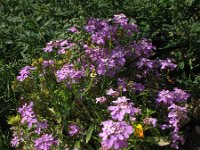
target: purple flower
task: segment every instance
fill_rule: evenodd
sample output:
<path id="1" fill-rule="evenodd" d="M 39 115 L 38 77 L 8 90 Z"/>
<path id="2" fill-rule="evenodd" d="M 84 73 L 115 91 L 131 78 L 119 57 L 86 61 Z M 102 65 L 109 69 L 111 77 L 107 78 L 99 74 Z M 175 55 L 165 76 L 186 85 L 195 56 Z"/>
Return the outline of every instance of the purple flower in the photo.
<path id="1" fill-rule="evenodd" d="M 35 150 L 50 150 L 50 146 L 51 148 L 54 144 L 54 146 L 58 145 L 58 141 L 54 139 L 52 135 L 50 134 L 45 134 L 43 135 L 39 138 L 34 141 L 34 144 Z"/>
<path id="2" fill-rule="evenodd" d="M 22 132 L 19 134 L 15 131 L 16 129 L 12 127 L 11 129 L 15 130 L 14 131 L 12 136 L 14 137 L 11 139 L 11 144 L 13 147 L 17 147 L 24 139 L 22 137 L 23 133 Z"/>
<path id="3" fill-rule="evenodd" d="M 114 97 L 118 97 L 119 96 L 119 92 L 115 91 L 111 88 L 108 90 L 106 90 L 106 95 L 108 95 Z"/>
<path id="4" fill-rule="evenodd" d="M 67 49 L 68 49 L 72 48 L 75 44 L 67 40 L 59 40 L 55 41 L 51 41 L 48 43 L 47 44 L 45 48 L 42 49 L 46 52 L 51 52 L 55 49 L 57 50 L 58 54 L 65 54 L 66 50 Z"/>
<path id="5" fill-rule="evenodd" d="M 48 126 L 47 121 L 42 121 L 44 122 L 37 122 L 36 125 L 35 133 L 40 134 L 42 133 L 40 132 L 44 129 L 47 129 Z"/>
<path id="6" fill-rule="evenodd" d="M 52 66 L 54 63 L 54 61 L 52 60 L 44 60 L 42 64 L 44 68 L 49 67 L 47 66 Z"/>
<path id="7" fill-rule="evenodd" d="M 30 128 L 34 125 L 32 124 L 36 124 L 38 121 L 35 116 L 35 113 L 33 111 L 33 102 L 30 102 L 29 106 L 26 102 L 20 109 L 19 107 L 18 112 L 20 113 L 22 120 L 21 118 L 21 123 L 23 124 L 27 123 L 29 128 Z"/>
<path id="8" fill-rule="evenodd" d="M 108 109 L 111 113 L 112 118 L 116 120 L 121 121 L 123 120 L 125 115 L 127 114 L 131 114 L 129 115 L 133 116 L 137 113 L 139 113 L 139 110 L 138 109 L 133 107 L 133 103 L 127 102 L 131 99 L 127 99 L 124 95 L 123 97 L 117 97 L 119 98 L 115 101 L 112 102 L 116 105 L 114 106 L 109 106 Z"/>
<path id="9" fill-rule="evenodd" d="M 131 45 L 133 48 L 135 52 L 135 54 L 137 57 L 144 58 L 149 58 L 153 53 L 153 51 L 155 48 L 149 40 L 145 39 L 142 40 L 138 42 L 133 42 Z"/>
<path id="10" fill-rule="evenodd" d="M 155 62 L 156 61 L 145 58 L 142 58 L 137 62 L 136 66 L 139 68 L 145 67 L 150 69 L 154 68 L 155 64 Z"/>
<path id="11" fill-rule="evenodd" d="M 149 117 L 146 118 L 143 120 L 144 124 L 153 125 L 153 127 L 156 127 L 157 121 L 157 119 L 155 118 L 147 118 Z"/>
<path id="12" fill-rule="evenodd" d="M 78 133 L 80 129 L 76 124 L 70 124 L 69 127 L 69 132 L 68 132 L 70 136 L 75 136 L 77 133 L 78 135 Z"/>
<path id="13" fill-rule="evenodd" d="M 106 98 L 107 97 L 104 96 L 96 98 L 96 103 L 99 103 L 97 102 L 102 103 L 106 101 Z"/>
<path id="14" fill-rule="evenodd" d="M 72 64 L 68 64 L 64 65 L 61 69 L 56 72 L 57 82 L 61 82 L 62 81 L 67 80 L 69 84 L 72 83 L 77 83 L 81 78 L 81 77 L 85 76 L 85 74 L 83 70 L 79 70 L 75 69 L 74 65 Z"/>
<path id="15" fill-rule="evenodd" d="M 167 129 L 171 127 L 171 125 L 163 124 L 160 126 L 162 130 L 163 130 Z"/>
<path id="16" fill-rule="evenodd" d="M 51 41 L 48 43 L 47 44 L 45 48 L 43 48 L 44 52 L 52 52 L 53 50 L 53 41 Z"/>
<path id="17" fill-rule="evenodd" d="M 29 71 L 34 70 L 37 68 L 30 66 L 26 66 L 22 68 L 19 73 L 20 73 L 20 76 L 17 76 L 17 79 L 20 81 L 22 81 L 26 79 L 31 73 L 31 72 Z"/>
<path id="18" fill-rule="evenodd" d="M 99 134 L 100 137 L 102 137 L 102 141 L 101 143 L 102 147 L 109 149 L 113 148 L 115 149 L 119 149 L 124 148 L 128 146 L 128 143 L 126 142 L 129 137 L 133 132 L 133 130 L 132 126 L 128 125 L 127 123 L 123 121 L 124 122 L 113 122 L 112 120 L 108 120 L 103 122 L 102 123 L 103 127 L 102 129 L 102 133 Z"/>
<path id="19" fill-rule="evenodd" d="M 174 96 L 174 98 L 176 102 L 183 101 L 187 101 L 187 100 L 190 96 L 190 94 L 181 89 L 177 88 L 174 88 L 173 94 Z"/>
<path id="20" fill-rule="evenodd" d="M 144 88 L 145 88 L 143 84 L 139 83 L 134 83 L 134 89 L 135 91 L 139 91 L 139 92 L 144 90 Z"/>
<path id="21" fill-rule="evenodd" d="M 171 142 L 171 147 L 175 149 L 179 149 L 179 144 L 183 145 L 185 142 L 184 137 L 183 139 L 183 135 L 181 135 L 175 132 L 172 132 L 171 134 L 172 142 L 171 140 L 172 144 Z"/>
<path id="22" fill-rule="evenodd" d="M 121 25 L 126 25 L 128 22 L 128 18 L 123 14 L 116 14 L 118 15 L 114 15 L 113 22 Z"/>
<path id="23" fill-rule="evenodd" d="M 174 98 L 172 94 L 169 90 L 163 90 L 159 92 L 158 97 L 156 100 L 158 103 L 171 104 L 173 103 Z"/>
<path id="24" fill-rule="evenodd" d="M 172 63 L 172 60 L 168 58 L 169 59 L 163 60 L 159 60 L 161 67 L 161 69 L 169 69 L 173 71 L 177 66 L 176 64 Z"/>
<path id="25" fill-rule="evenodd" d="M 172 147 L 176 149 L 179 149 L 179 144 L 184 144 L 184 140 L 182 135 L 179 134 L 179 131 L 181 126 L 181 122 L 187 119 L 188 118 L 187 114 L 187 110 L 186 107 L 183 107 L 173 104 L 172 105 L 168 107 L 169 113 L 168 112 L 169 123 L 173 129 L 173 131 L 171 133 L 171 137 L 172 141 L 171 146 Z"/>
<path id="26" fill-rule="evenodd" d="M 126 85 L 127 87 L 126 82 L 126 80 L 124 79 L 119 78 L 117 82 L 119 90 L 120 89 L 122 89 L 123 92 L 127 91 L 126 90 Z"/>
<path id="27" fill-rule="evenodd" d="M 67 30 L 74 33 L 78 32 L 78 29 L 77 28 L 73 26 L 74 27 L 72 27 Z"/>
<path id="28" fill-rule="evenodd" d="M 168 109 L 169 110 L 171 111 L 168 113 L 168 118 L 170 119 L 169 122 L 175 129 L 178 129 L 181 121 L 188 118 L 187 115 L 187 111 L 186 107 L 183 107 L 173 104 L 169 106 Z"/>
<path id="29" fill-rule="evenodd" d="M 160 91 L 158 95 L 158 98 L 155 100 L 159 103 L 170 104 L 172 104 L 176 102 L 186 101 L 189 97 L 191 95 L 186 92 L 180 89 L 176 88 L 174 88 L 174 91 L 164 90 Z"/>

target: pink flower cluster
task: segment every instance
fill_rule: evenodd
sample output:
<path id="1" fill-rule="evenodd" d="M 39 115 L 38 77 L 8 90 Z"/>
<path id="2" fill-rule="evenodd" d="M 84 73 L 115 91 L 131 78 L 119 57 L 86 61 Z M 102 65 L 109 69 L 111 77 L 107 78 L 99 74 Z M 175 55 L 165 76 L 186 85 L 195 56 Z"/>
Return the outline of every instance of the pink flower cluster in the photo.
<path id="1" fill-rule="evenodd" d="M 47 129 L 48 126 L 47 121 L 45 121 L 39 122 L 37 119 L 33 110 L 33 102 L 28 103 L 30 104 L 25 103 L 23 106 L 18 109 L 18 111 L 21 117 L 21 124 L 24 125 L 28 125 L 29 130 L 30 129 L 35 129 L 32 131 L 38 135 L 40 135 L 42 136 L 40 137 L 34 141 L 35 145 L 35 149 L 38 150 L 45 150 L 43 149 L 49 150 L 52 145 L 56 145 L 58 144 L 57 140 L 56 140 L 51 136 L 53 135 L 44 134 L 43 133 L 44 128 L 45 129 Z M 20 132 L 20 134 L 17 133 L 15 128 L 13 128 L 14 132 L 13 133 L 13 137 L 11 141 L 12 146 L 15 147 L 17 146 L 25 140 L 27 140 L 28 136 L 26 135 L 27 133 Z"/>
<path id="2" fill-rule="evenodd" d="M 101 143 L 103 148 L 109 149 L 113 148 L 116 149 L 120 149 L 128 146 L 127 142 L 126 141 L 133 132 L 133 130 L 132 126 L 128 125 L 127 123 L 123 121 L 119 122 L 115 122 L 111 120 L 107 120 L 107 121 L 102 122 L 103 127 L 102 130 L 103 132 L 98 135 L 103 138 Z"/>

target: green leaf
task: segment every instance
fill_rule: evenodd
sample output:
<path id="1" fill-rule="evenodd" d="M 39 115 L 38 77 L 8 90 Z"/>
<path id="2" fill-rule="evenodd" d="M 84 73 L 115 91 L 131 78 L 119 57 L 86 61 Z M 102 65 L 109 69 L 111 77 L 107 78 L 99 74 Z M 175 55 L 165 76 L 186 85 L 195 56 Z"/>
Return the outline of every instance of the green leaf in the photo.
<path id="1" fill-rule="evenodd" d="M 161 146 L 166 146 L 170 144 L 170 141 L 165 137 L 153 136 L 149 136 L 151 137 L 146 137 L 145 141 L 147 142 Z"/>
<path id="2" fill-rule="evenodd" d="M 171 141 L 167 140 L 167 138 L 163 137 L 153 137 L 153 138 L 159 146 L 166 146 L 170 144 L 170 142 Z"/>
<path id="3" fill-rule="evenodd" d="M 94 125 L 91 125 L 88 130 L 87 134 L 86 135 L 86 143 L 88 143 L 90 141 L 91 137 L 92 134 L 94 129 Z"/>

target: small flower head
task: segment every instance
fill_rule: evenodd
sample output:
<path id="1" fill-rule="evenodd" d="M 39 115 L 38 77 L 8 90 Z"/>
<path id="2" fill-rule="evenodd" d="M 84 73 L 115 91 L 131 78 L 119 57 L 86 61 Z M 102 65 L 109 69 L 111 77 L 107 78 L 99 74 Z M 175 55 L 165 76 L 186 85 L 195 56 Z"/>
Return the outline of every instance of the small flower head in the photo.
<path id="1" fill-rule="evenodd" d="M 110 89 L 106 91 L 106 94 L 113 97 L 118 97 L 119 96 L 119 92 L 115 91 L 111 88 Z"/>
<path id="2" fill-rule="evenodd" d="M 73 26 L 74 27 L 72 27 L 67 30 L 73 33 L 79 32 L 78 31 L 78 29 L 77 28 Z"/>
<path id="3" fill-rule="evenodd" d="M 96 98 L 96 103 L 102 103 L 106 101 L 107 100 L 105 96 L 100 97 Z"/>
<path id="4" fill-rule="evenodd" d="M 45 134 L 43 135 L 39 138 L 34 141 L 34 144 L 35 150 L 50 150 L 51 147 L 54 146 L 58 145 L 58 141 L 54 139 L 52 135 L 50 134 Z"/>
<path id="5" fill-rule="evenodd" d="M 20 76 L 17 76 L 17 80 L 22 81 L 24 80 L 31 75 L 31 72 L 30 71 L 34 70 L 37 68 L 30 66 L 27 66 L 23 67 L 20 71 Z"/>
<path id="6" fill-rule="evenodd" d="M 21 118 L 21 123 L 23 124 L 27 123 L 29 128 L 30 128 L 39 121 L 37 120 L 34 112 L 33 111 L 33 102 L 30 102 L 29 106 L 26 102 L 20 109 L 19 107 L 18 112 L 20 113 L 22 120 Z"/>
<path id="7" fill-rule="evenodd" d="M 80 129 L 76 124 L 70 124 L 69 127 L 69 131 L 68 132 L 70 136 L 74 136 L 79 133 Z"/>
<path id="8" fill-rule="evenodd" d="M 153 125 L 153 127 L 156 127 L 157 121 L 157 119 L 155 118 L 149 118 L 147 117 L 143 120 L 144 124 L 151 125 Z"/>
<path id="9" fill-rule="evenodd" d="M 109 120 L 102 122 L 103 127 L 102 130 L 103 132 L 98 135 L 103 138 L 101 143 L 102 147 L 109 149 L 114 148 L 114 149 L 118 149 L 123 148 L 128 146 L 128 145 L 126 141 L 133 132 L 133 130 L 132 126 L 128 125 L 127 123 L 123 121 L 124 122 L 113 122 L 112 120 Z"/>

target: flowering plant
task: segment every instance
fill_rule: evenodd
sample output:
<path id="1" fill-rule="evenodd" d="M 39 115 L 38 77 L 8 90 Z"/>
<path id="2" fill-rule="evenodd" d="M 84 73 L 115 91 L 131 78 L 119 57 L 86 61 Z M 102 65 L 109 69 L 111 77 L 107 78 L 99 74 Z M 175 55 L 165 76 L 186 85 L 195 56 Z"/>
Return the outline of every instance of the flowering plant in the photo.
<path id="1" fill-rule="evenodd" d="M 33 61 L 32 65 L 22 68 L 17 78 L 13 83 L 13 90 L 21 94 L 20 102 L 23 106 L 18 109 L 19 117 L 13 121 L 9 121 L 13 126 L 13 138 L 11 142 L 12 146 L 21 148 L 28 147 L 37 149 L 35 150 L 46 149 L 120 149 L 124 148 L 133 149 L 143 145 L 152 146 L 152 144 L 159 146 L 168 145 L 175 149 L 179 149 L 179 146 L 184 143 L 184 139 L 181 133 L 181 128 L 187 119 L 187 109 L 186 105 L 189 94 L 185 91 L 171 85 L 165 77 L 168 76 L 170 71 L 175 71 L 176 65 L 170 58 L 164 59 L 155 58 L 156 49 L 152 44 L 150 40 L 142 37 L 136 24 L 130 22 L 128 18 L 123 14 L 119 14 L 108 20 L 104 20 L 91 18 L 83 29 L 78 29 L 73 27 L 68 30 L 69 38 L 50 42 L 43 49 L 44 53 L 42 57 Z"/>

